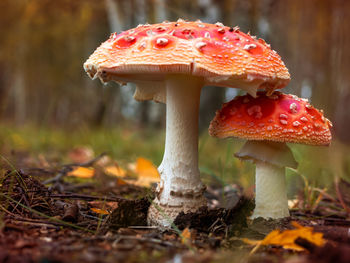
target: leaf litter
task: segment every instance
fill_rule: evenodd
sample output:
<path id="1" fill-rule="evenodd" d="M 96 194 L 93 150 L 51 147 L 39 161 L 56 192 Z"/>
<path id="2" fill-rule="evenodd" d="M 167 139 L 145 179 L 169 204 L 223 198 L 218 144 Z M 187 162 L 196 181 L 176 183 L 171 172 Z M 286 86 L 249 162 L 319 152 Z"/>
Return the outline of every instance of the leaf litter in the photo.
<path id="1" fill-rule="evenodd" d="M 349 233 L 350 222 L 344 206 L 349 207 L 348 183 L 338 180 L 337 193 L 324 194 L 310 210 L 292 209 L 290 218 L 278 222 L 249 220 L 249 216 L 254 205 L 249 197 L 244 196 L 241 188 L 236 185 L 227 185 L 223 188 L 209 185 L 205 194 L 210 204 L 209 208 L 203 207 L 196 213 L 180 214 L 175 220 L 176 229 L 164 231 L 146 225 L 147 211 L 154 194 L 152 190 L 159 177 L 156 166 L 147 159 L 139 158 L 132 163 L 121 165 L 104 154 L 94 157 L 90 150 L 79 149 L 69 155 L 73 163 L 66 165 L 54 164 L 41 155 L 35 167 L 27 165 L 17 170 L 5 163 L 1 172 L 0 213 L 0 262 L 36 262 L 40 261 L 75 262 L 150 262 L 172 262 L 178 260 L 185 262 L 254 262 L 258 256 L 259 260 L 287 262 L 291 256 L 298 256 L 298 262 L 348 262 L 350 242 Z M 243 243 L 243 239 L 261 247 L 250 256 L 251 245 Z"/>

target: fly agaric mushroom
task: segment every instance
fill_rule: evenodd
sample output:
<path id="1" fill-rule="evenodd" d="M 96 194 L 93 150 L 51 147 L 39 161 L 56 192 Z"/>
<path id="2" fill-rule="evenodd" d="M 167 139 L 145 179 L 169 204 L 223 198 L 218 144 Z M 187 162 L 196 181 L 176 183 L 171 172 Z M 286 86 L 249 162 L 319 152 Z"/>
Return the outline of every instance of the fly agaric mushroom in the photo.
<path id="1" fill-rule="evenodd" d="M 286 190 L 285 173 L 285 167 L 297 168 L 297 164 L 290 149 L 285 142 L 329 146 L 331 139 L 331 131 L 330 133 L 331 122 L 323 116 L 322 111 L 319 111 L 310 105 L 306 99 L 301 99 L 294 95 L 288 95 L 278 92 L 274 92 L 271 96 L 267 96 L 266 92 L 258 92 L 256 99 L 249 95 L 242 96 L 238 96 L 231 101 L 223 105 L 222 109 L 217 112 L 209 127 L 209 132 L 211 136 L 222 138 L 233 137 L 244 138 L 248 140 L 235 157 L 245 160 L 252 160 L 256 165 L 256 204 L 252 218 L 260 217 L 277 219 L 289 216 Z"/>
<path id="2" fill-rule="evenodd" d="M 157 187 L 157 195 L 149 210 L 148 218 L 149 224 L 169 227 L 172 220 L 181 212 L 194 212 L 200 207 L 206 205 L 206 200 L 203 195 L 205 188 L 201 181 L 198 166 L 198 112 L 201 88 L 206 85 L 212 85 L 225 87 L 242 88 L 254 96 L 258 88 L 270 91 L 286 86 L 290 79 L 288 71 L 278 54 L 264 41 L 243 33 L 237 27 L 233 28 L 225 27 L 221 23 L 213 24 L 202 23 L 201 21 L 189 22 L 179 20 L 175 22 L 165 22 L 158 24 L 145 24 L 118 34 L 114 33 L 106 42 L 102 43 L 84 64 L 84 69 L 91 78 L 99 78 L 104 82 L 112 80 L 120 83 L 133 82 L 137 87 L 134 97 L 137 100 L 152 100 L 166 103 L 166 133 L 165 150 L 162 162 L 158 169 L 161 176 L 161 180 Z"/>

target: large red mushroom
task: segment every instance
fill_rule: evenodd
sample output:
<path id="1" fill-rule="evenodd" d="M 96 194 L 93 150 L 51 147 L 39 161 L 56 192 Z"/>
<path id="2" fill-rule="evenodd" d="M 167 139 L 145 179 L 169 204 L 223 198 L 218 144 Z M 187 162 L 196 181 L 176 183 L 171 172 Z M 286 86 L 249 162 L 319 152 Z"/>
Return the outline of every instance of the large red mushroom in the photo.
<path id="1" fill-rule="evenodd" d="M 219 138 L 236 137 L 243 138 L 248 140 L 236 155 L 236 157 L 246 160 L 252 160 L 256 165 L 256 193 L 255 204 L 256 204 L 252 218 L 260 217 L 277 219 L 289 216 L 286 190 L 285 173 L 285 167 L 297 168 L 297 163 L 294 158 L 292 153 L 286 143 L 295 143 L 327 146 L 331 143 L 330 121 L 324 117 L 322 112 L 312 107 L 306 99 L 301 99 L 294 95 L 289 95 L 278 92 L 274 92 L 271 96 L 267 96 L 266 92 L 258 92 L 256 99 L 249 95 L 239 96 L 224 105 L 216 114 L 210 125 L 209 130 L 210 135 Z"/>
<path id="2" fill-rule="evenodd" d="M 145 24 L 118 34 L 112 34 L 108 40 L 100 45 L 84 64 L 84 68 L 91 78 L 99 78 L 104 82 L 112 80 L 120 83 L 133 82 L 138 86 L 133 97 L 137 100 L 152 100 L 166 103 L 166 136 L 164 158 L 158 169 L 161 176 L 161 180 L 157 188 L 156 198 L 150 208 L 148 218 L 149 224 L 169 227 L 173 219 L 181 212 L 192 212 L 207 204 L 203 194 L 205 188 L 201 181 L 198 166 L 198 111 L 201 88 L 206 85 L 211 85 L 244 89 L 254 96 L 258 89 L 265 89 L 270 92 L 276 89 L 285 87 L 291 78 L 288 71 L 280 57 L 265 41 L 241 32 L 238 27 L 232 28 L 224 26 L 220 23 L 208 24 L 200 21 L 192 22 L 180 20 L 176 22 L 165 22 L 158 24 Z"/>

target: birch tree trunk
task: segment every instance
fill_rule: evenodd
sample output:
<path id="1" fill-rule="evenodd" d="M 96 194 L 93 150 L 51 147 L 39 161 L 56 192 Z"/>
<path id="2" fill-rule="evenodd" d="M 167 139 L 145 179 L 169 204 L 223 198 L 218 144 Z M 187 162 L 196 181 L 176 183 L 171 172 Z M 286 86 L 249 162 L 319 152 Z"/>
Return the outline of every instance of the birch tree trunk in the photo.
<path id="1" fill-rule="evenodd" d="M 121 119 L 121 112 L 122 104 L 120 86 L 116 83 L 110 83 L 100 88 L 103 89 L 98 108 L 96 114 L 95 120 L 95 124 L 100 125 L 104 123 L 108 125 L 114 124 L 116 122 Z M 122 20 L 120 14 L 121 13 L 118 4 L 115 0 L 105 0 L 105 8 L 109 25 L 110 32 L 116 32 L 120 33 L 123 27 Z"/>

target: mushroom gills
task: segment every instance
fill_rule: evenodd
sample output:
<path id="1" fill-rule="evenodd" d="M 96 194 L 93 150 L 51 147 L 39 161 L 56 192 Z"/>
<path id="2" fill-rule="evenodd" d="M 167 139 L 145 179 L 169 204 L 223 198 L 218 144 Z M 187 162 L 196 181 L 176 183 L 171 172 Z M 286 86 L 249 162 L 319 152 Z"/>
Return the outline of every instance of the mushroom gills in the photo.
<path id="1" fill-rule="evenodd" d="M 135 100 L 139 101 L 152 100 L 156 102 L 165 103 L 166 103 L 166 92 L 165 85 L 163 81 L 135 81 L 136 85 L 136 89 L 134 94 L 133 96 Z"/>
<path id="2" fill-rule="evenodd" d="M 248 160 L 259 161 L 269 163 L 278 167 L 288 167 L 296 169 L 298 165 L 294 157 L 292 152 L 289 147 L 285 143 L 281 142 L 265 141 L 252 140 L 248 140 L 239 151 L 235 154 L 235 158 L 236 157 L 243 160 Z"/>

